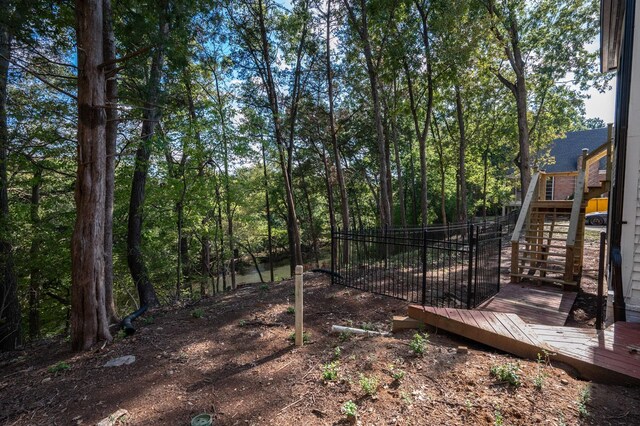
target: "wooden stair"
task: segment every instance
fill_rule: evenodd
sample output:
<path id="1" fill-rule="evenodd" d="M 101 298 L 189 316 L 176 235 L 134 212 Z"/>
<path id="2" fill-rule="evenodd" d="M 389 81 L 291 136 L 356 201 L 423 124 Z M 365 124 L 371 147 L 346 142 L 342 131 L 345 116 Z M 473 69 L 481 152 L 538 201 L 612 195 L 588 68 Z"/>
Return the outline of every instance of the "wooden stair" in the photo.
<path id="1" fill-rule="evenodd" d="M 610 128 L 608 141 L 590 153 L 585 149 L 583 150 L 581 170 L 571 173 L 563 172 L 562 176 L 576 176 L 573 200 L 545 200 L 546 179 L 557 174 L 551 173 L 537 172 L 533 175 L 512 236 L 511 281 L 515 283 L 524 280 L 538 281 L 576 288 L 582 272 L 584 244 L 585 211 L 588 200 L 599 197 L 608 192 L 610 188 L 610 179 L 612 144 L 611 128 Z M 607 158 L 607 174 L 605 180 L 601 181 L 599 186 L 587 186 L 591 166 L 605 157 Z"/>

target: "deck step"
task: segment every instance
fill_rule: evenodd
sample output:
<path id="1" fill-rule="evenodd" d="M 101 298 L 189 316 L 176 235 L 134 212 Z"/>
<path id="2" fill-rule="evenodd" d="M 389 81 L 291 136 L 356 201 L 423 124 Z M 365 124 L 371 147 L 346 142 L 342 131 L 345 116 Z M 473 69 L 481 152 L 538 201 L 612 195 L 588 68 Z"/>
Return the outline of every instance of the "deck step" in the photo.
<path id="1" fill-rule="evenodd" d="M 523 257 L 519 257 L 519 261 L 524 262 L 537 262 L 546 264 L 550 264 L 564 266 L 566 263 L 566 261 L 562 261 L 546 259 L 539 259 Z"/>
<path id="2" fill-rule="evenodd" d="M 523 249 L 519 251 L 519 253 L 536 254 L 543 254 L 548 257 L 550 256 L 557 257 L 566 258 L 566 252 L 546 252 L 531 250 L 523 250 Z"/>
<path id="3" fill-rule="evenodd" d="M 532 281 L 540 281 L 547 282 L 555 284 L 567 285 L 572 286 L 576 286 L 576 281 L 566 281 L 563 279 L 554 278 L 550 277 L 542 277 L 533 275 L 512 273 L 511 274 L 512 277 L 526 278 Z"/>

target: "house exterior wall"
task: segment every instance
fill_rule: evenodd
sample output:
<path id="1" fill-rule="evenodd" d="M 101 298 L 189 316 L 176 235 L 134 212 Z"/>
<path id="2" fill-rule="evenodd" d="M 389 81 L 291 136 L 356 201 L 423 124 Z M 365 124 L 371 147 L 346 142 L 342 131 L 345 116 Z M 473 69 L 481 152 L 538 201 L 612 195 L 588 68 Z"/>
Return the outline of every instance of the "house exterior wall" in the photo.
<path id="1" fill-rule="evenodd" d="M 627 321 L 640 321 L 640 169 L 640 120 L 637 119 L 640 115 L 640 8 L 636 6 L 635 15 L 635 26 L 633 46 L 632 73 L 629 109 L 629 120 L 627 138 L 627 155 L 625 161 L 625 168 L 624 198 L 622 216 L 623 220 L 621 245 L 622 261 L 622 281 L 627 309 Z"/>
<path id="2" fill-rule="evenodd" d="M 554 179 L 554 187 L 553 200 L 566 200 L 573 196 L 575 187 L 575 176 L 555 176 Z"/>

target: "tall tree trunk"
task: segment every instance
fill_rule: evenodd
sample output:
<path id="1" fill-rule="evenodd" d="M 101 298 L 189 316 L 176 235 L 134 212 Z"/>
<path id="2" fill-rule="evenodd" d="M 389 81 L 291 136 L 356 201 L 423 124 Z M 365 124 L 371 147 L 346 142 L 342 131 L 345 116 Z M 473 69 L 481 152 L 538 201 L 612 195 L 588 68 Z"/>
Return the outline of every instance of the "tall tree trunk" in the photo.
<path id="1" fill-rule="evenodd" d="M 398 125 L 396 115 L 396 107 L 390 116 L 391 134 L 391 139 L 393 143 L 394 155 L 398 184 L 398 191 L 401 223 L 403 228 L 407 227 L 406 209 L 405 194 L 401 160 L 399 146 L 399 136 Z M 393 92 L 394 106 L 398 97 L 396 81 L 394 79 L 393 86 Z"/>
<path id="2" fill-rule="evenodd" d="M 273 257 L 272 248 L 273 250 L 272 241 L 272 225 L 270 205 L 269 194 L 269 189 L 268 178 L 266 162 L 265 144 L 263 140 L 261 144 L 262 152 L 262 157 L 264 181 L 265 201 L 266 216 L 268 235 L 268 259 L 270 271 L 270 282 L 274 282 L 274 270 Z"/>
<path id="3" fill-rule="evenodd" d="M 220 191 L 220 184 L 219 179 L 220 178 L 216 177 L 215 188 L 215 197 L 217 205 L 217 224 L 219 235 L 218 274 L 222 273 L 222 280 L 223 290 L 225 291 L 229 289 L 227 285 L 227 268 L 225 262 L 225 250 L 224 235 L 222 215 L 222 203 Z"/>
<path id="4" fill-rule="evenodd" d="M 76 11 L 78 74 L 78 162 L 75 198 L 77 215 L 72 238 L 72 291 L 71 338 L 73 350 L 87 350 L 100 340 L 111 340 L 105 303 L 104 233 L 106 201 L 105 196 L 106 189 L 105 96 L 105 76 L 99 66 L 103 61 L 103 9 L 102 0 L 76 1 Z"/>
<path id="5" fill-rule="evenodd" d="M 466 173 L 466 164 L 465 160 L 466 154 L 466 143 L 467 145 L 464 118 L 464 114 L 461 95 L 460 88 L 457 84 L 455 87 L 456 105 L 456 109 L 459 133 L 460 137 L 459 154 L 459 162 L 458 166 L 459 170 L 458 176 L 459 180 L 459 197 L 460 202 L 458 214 L 458 218 L 460 222 L 466 222 L 467 218 L 467 196 Z"/>
<path id="6" fill-rule="evenodd" d="M 525 63 L 521 49 L 519 28 L 517 18 L 512 10 L 508 11 L 508 17 L 496 8 L 495 0 L 490 0 L 484 3 L 491 18 L 495 20 L 502 20 L 508 28 L 507 34 L 503 34 L 495 24 L 491 24 L 491 29 L 502 48 L 516 77 L 515 83 L 506 78 L 501 72 L 497 70 L 496 75 L 502 84 L 511 91 L 516 102 L 519 153 L 514 162 L 520 171 L 521 187 L 521 196 L 523 197 L 527 190 L 531 179 L 530 156 L 530 131 L 528 120 L 527 90 L 525 72 Z"/>
<path id="7" fill-rule="evenodd" d="M 365 58 L 368 77 L 370 85 L 373 107 L 373 111 L 379 155 L 379 168 L 380 184 L 379 199 L 380 225 L 383 227 L 391 225 L 391 206 L 389 198 L 390 188 L 388 188 L 387 153 L 387 148 L 385 142 L 381 108 L 379 94 L 377 69 L 376 71 L 368 28 L 368 23 L 365 0 L 360 0 L 360 23 L 348 0 L 344 0 L 352 24 L 359 34 L 360 39 L 363 44 L 363 51 Z"/>
<path id="8" fill-rule="evenodd" d="M 275 139 L 278 147 L 279 159 L 284 181 L 285 197 L 288 213 L 287 217 L 288 233 L 291 243 L 290 254 L 291 258 L 290 269 L 292 276 L 296 265 L 303 265 L 299 228 L 292 185 L 289 172 L 288 161 L 285 157 L 285 145 L 277 94 L 276 88 L 271 66 L 271 57 L 264 15 L 264 9 L 262 0 L 258 0 L 258 7 L 257 14 L 261 40 L 261 46 L 262 64 L 264 67 L 264 79 L 274 126 Z"/>
<path id="9" fill-rule="evenodd" d="M 304 177 L 304 172 L 300 174 L 303 194 L 305 199 L 307 210 L 309 227 L 312 239 L 313 251 L 314 256 L 316 261 L 316 267 L 320 266 L 319 265 L 319 260 L 318 239 L 315 226 L 313 214 L 313 210 L 305 178 Z"/>
<path id="10" fill-rule="evenodd" d="M 158 104 L 164 56 L 163 46 L 159 45 L 155 48 L 150 69 L 143 118 L 141 137 L 136 153 L 129 209 L 127 243 L 127 259 L 129 268 L 139 296 L 140 305 L 150 307 L 157 306 L 159 302 L 154 288 L 149 278 L 142 251 L 142 236 L 143 210 L 146 192 L 146 180 L 148 174 L 152 140 L 160 117 L 160 112 Z M 159 30 L 161 39 L 164 40 L 168 36 L 167 7 L 165 3 L 160 11 L 160 21 Z"/>
<path id="11" fill-rule="evenodd" d="M 229 173 L 229 148 L 228 135 L 226 125 L 226 117 L 224 111 L 224 107 L 219 86 L 219 80 L 217 75 L 217 71 L 214 67 L 213 73 L 215 82 L 217 103 L 222 132 L 224 165 L 225 206 L 227 219 L 227 229 L 229 240 L 229 247 L 231 256 L 230 263 L 231 285 L 232 289 L 236 289 L 235 252 L 235 246 L 233 220 L 233 216 L 231 206 L 231 195 Z"/>
<path id="12" fill-rule="evenodd" d="M 14 268 L 11 242 L 10 237 L 10 221 L 8 196 L 7 157 L 9 144 L 7 124 L 7 94 L 9 62 L 11 57 L 11 46 L 12 38 L 4 18 L 0 23 L 0 275 L 3 279 L 0 283 L 0 350 L 13 350 L 21 344 L 21 317 L 20 306 L 17 293 L 17 281 Z M 0 0 L 0 10 L 8 11 L 10 2 L 6 0 Z"/>
<path id="13" fill-rule="evenodd" d="M 432 132 L 435 136 L 436 144 L 436 150 L 438 154 L 440 177 L 440 199 L 441 211 L 440 213 L 442 222 L 445 226 L 447 224 L 446 205 L 446 195 L 445 191 L 446 175 L 446 167 L 444 157 L 444 149 L 438 126 L 434 116 Z"/>
<path id="14" fill-rule="evenodd" d="M 105 272 L 105 301 L 108 320 L 112 323 L 116 323 L 120 320 L 117 315 L 113 291 L 113 215 L 115 180 L 115 165 L 118 119 L 117 103 L 118 91 L 115 64 L 104 67 L 106 79 L 106 117 L 107 121 L 105 130 L 106 134 L 106 180 L 105 203 L 105 238 L 104 242 Z M 103 0 L 103 56 L 105 62 L 115 60 L 116 54 L 115 38 L 113 27 L 111 0 Z"/>
<path id="15" fill-rule="evenodd" d="M 340 195 L 341 213 L 341 220 L 343 231 L 349 230 L 349 215 L 350 217 L 347 189 L 346 187 L 340 151 L 338 144 L 337 131 L 335 123 L 334 100 L 333 73 L 332 69 L 331 54 L 331 0 L 327 0 L 327 19 L 325 44 L 326 52 L 327 79 L 328 91 L 329 115 L 330 134 L 333 151 L 334 161 L 336 169 L 336 173 Z M 344 264 L 348 264 L 348 241 L 344 240 L 344 247 L 342 251 Z"/>
<path id="16" fill-rule="evenodd" d="M 40 336 L 40 295 L 41 289 L 40 258 L 40 250 L 42 237 L 40 227 L 40 216 L 39 212 L 40 204 L 40 191 L 42 184 L 42 167 L 36 166 L 34 173 L 31 191 L 30 216 L 31 223 L 33 230 L 33 236 L 29 253 L 30 257 L 29 307 L 29 338 L 33 340 Z"/>

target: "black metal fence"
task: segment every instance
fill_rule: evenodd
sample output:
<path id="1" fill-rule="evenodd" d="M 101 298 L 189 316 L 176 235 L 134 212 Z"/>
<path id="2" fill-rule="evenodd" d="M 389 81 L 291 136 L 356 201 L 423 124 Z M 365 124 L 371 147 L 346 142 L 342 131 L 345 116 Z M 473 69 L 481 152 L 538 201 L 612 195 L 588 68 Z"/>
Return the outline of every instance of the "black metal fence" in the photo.
<path id="1" fill-rule="evenodd" d="M 431 226 L 424 228 L 397 228 L 341 231 L 336 229 L 332 233 L 332 284 L 339 284 L 430 306 L 472 309 L 499 292 L 502 240 L 508 236 L 518 216 L 513 214 L 490 222 L 455 224 L 447 226 Z"/>

